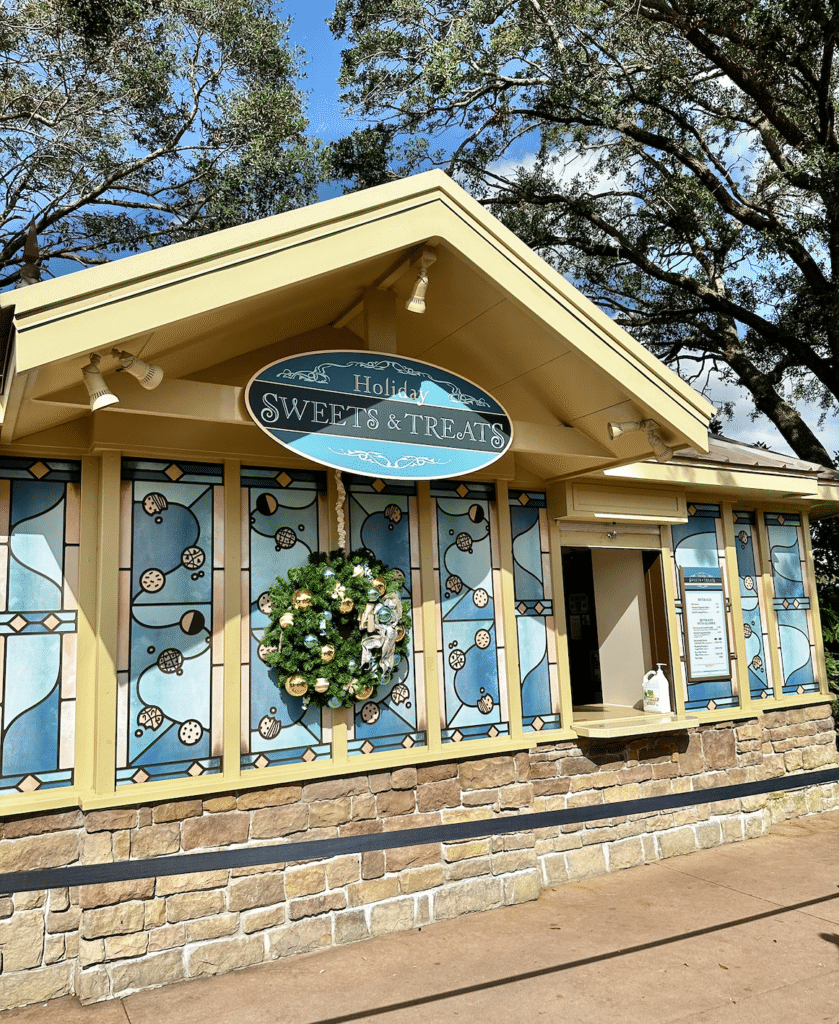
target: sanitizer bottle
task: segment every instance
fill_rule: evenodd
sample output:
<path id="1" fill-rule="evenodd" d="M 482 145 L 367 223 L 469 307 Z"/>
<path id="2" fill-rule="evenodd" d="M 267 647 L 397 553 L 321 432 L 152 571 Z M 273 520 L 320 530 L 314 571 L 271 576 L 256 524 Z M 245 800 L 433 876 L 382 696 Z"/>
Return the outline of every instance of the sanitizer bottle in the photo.
<path id="1" fill-rule="evenodd" d="M 662 670 L 666 663 L 657 663 L 657 670 L 647 672 L 643 679 L 643 708 L 644 712 L 661 713 L 670 713 L 671 709 L 669 687 L 669 683 Z"/>

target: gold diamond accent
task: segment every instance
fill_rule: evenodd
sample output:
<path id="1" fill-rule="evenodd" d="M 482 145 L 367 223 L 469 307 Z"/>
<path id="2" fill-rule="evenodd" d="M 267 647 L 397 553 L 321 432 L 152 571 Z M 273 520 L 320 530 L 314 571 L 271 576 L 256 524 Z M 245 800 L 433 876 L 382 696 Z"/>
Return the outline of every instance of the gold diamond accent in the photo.
<path id="1" fill-rule="evenodd" d="M 263 769 L 270 764 L 269 760 L 263 755 L 265 754 L 260 754 L 258 758 L 255 760 L 254 765 L 257 769 Z"/>
<path id="2" fill-rule="evenodd" d="M 712 700 L 710 700 L 707 705 L 707 709 L 710 710 L 715 710 L 716 708 L 716 703 Z"/>
<path id="3" fill-rule="evenodd" d="M 371 486 L 377 493 L 381 493 L 385 489 L 386 485 L 381 479 L 376 479 Z"/>
<path id="4" fill-rule="evenodd" d="M 465 498 L 469 492 L 468 488 L 465 484 L 461 484 L 456 490 L 456 492 L 461 498 Z"/>
<path id="5" fill-rule="evenodd" d="M 793 600 L 793 607 L 797 609 L 800 607 L 800 603 L 798 599 Z"/>
<path id="6" fill-rule="evenodd" d="M 375 748 L 367 739 L 360 749 L 363 754 L 368 755 L 373 752 Z"/>
<path id="7" fill-rule="evenodd" d="M 176 464 L 172 463 L 164 470 L 164 474 L 173 482 L 179 480 L 184 474 L 182 470 Z"/>
<path id="8" fill-rule="evenodd" d="M 198 777 L 204 773 L 204 767 L 196 761 L 190 767 L 186 773 L 192 777 Z"/>
<path id="9" fill-rule="evenodd" d="M 286 488 L 292 481 L 291 475 L 284 471 L 276 477 L 276 481 L 281 487 Z"/>
<path id="10" fill-rule="evenodd" d="M 785 521 L 784 517 L 782 515 L 778 515 L 778 521 L 779 525 L 784 525 Z"/>
<path id="11" fill-rule="evenodd" d="M 544 605 L 540 602 L 539 601 L 536 605 L 534 610 L 539 614 L 541 615 L 544 610 Z"/>
<path id="12" fill-rule="evenodd" d="M 39 480 L 51 472 L 50 468 L 40 461 L 29 467 L 29 472 Z"/>
<path id="13" fill-rule="evenodd" d="M 402 746 L 407 749 L 413 748 L 414 743 L 414 739 L 410 736 L 406 736 L 402 743 Z"/>
<path id="14" fill-rule="evenodd" d="M 43 624 L 48 630 L 53 631 L 61 622 L 53 613 L 44 620 Z"/>
<path id="15" fill-rule="evenodd" d="M 537 716 L 533 721 L 532 726 L 534 730 L 539 731 L 544 727 L 544 722 L 541 718 Z"/>
<path id="16" fill-rule="evenodd" d="M 788 600 L 785 599 L 783 602 L 783 606 L 786 610 L 787 609 L 789 608 L 789 604 Z"/>
<path id="17" fill-rule="evenodd" d="M 302 756 L 302 760 L 308 763 L 316 759 L 318 755 L 309 747 Z"/>
<path id="18" fill-rule="evenodd" d="M 761 695 L 761 699 L 767 699 L 771 696 L 768 690 L 764 690 Z"/>
<path id="19" fill-rule="evenodd" d="M 518 502 L 523 506 L 527 505 L 530 499 L 527 493 L 523 492 L 519 495 Z"/>
<path id="20" fill-rule="evenodd" d="M 492 738 L 496 738 L 499 734 L 499 730 L 494 726 L 492 726 L 487 734 Z"/>
<path id="21" fill-rule="evenodd" d="M 151 776 L 145 770 L 141 768 L 132 776 L 132 781 L 137 784 L 142 784 L 146 782 Z"/>
<path id="22" fill-rule="evenodd" d="M 695 506 L 691 504 L 691 505 L 688 506 L 687 510 L 691 516 L 695 515 L 697 510 Z"/>
<path id="23" fill-rule="evenodd" d="M 31 792 L 40 788 L 41 784 L 40 780 L 31 774 L 22 779 L 16 788 L 22 792 Z"/>
<path id="24" fill-rule="evenodd" d="M 517 609 L 521 615 L 525 614 L 526 610 L 526 606 L 524 602 L 521 602 L 517 605 Z"/>
<path id="25" fill-rule="evenodd" d="M 27 620 L 20 615 L 16 615 L 9 623 L 10 627 L 17 632 L 23 629 L 27 624 Z"/>
<path id="26" fill-rule="evenodd" d="M 456 730 L 451 737 L 454 742 L 458 742 L 462 741 L 463 737 L 459 730 Z"/>
<path id="27" fill-rule="evenodd" d="M 800 695 L 805 693 L 804 687 L 800 684 L 796 692 Z"/>

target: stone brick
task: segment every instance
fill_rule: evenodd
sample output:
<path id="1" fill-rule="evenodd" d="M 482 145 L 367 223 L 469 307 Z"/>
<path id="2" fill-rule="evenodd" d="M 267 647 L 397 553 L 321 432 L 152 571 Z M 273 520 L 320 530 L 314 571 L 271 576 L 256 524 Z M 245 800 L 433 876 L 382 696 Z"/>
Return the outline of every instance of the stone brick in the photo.
<path id="1" fill-rule="evenodd" d="M 236 809 L 237 805 L 236 796 L 229 794 L 212 797 L 204 798 L 203 803 L 203 809 L 204 813 L 215 813 L 224 812 Z"/>
<path id="2" fill-rule="evenodd" d="M 75 993 L 81 1004 L 85 1005 L 105 999 L 111 994 L 110 979 L 104 968 L 94 968 L 90 970 L 81 970 L 76 972 L 74 984 Z"/>
<path id="3" fill-rule="evenodd" d="M 458 777 L 458 766 L 456 762 L 446 762 L 446 763 L 426 765 L 417 767 L 417 787 L 421 786 L 427 783 L 435 782 Z"/>
<path id="4" fill-rule="evenodd" d="M 279 925 L 285 921 L 286 913 L 284 906 L 274 906 L 267 908 L 262 908 L 241 914 L 242 929 L 244 933 L 249 934 Z"/>
<path id="5" fill-rule="evenodd" d="M 32 909 L 44 906 L 46 899 L 46 893 L 43 891 L 37 891 L 16 892 L 14 899 L 14 907 L 16 911 Z"/>
<path id="6" fill-rule="evenodd" d="M 112 978 L 113 996 L 119 996 L 137 990 L 141 990 L 182 980 L 186 974 L 183 962 L 183 953 L 179 950 L 170 950 L 127 963 L 115 965 L 112 970 Z"/>
<path id="7" fill-rule="evenodd" d="M 17 1007 L 58 998 L 67 995 L 72 991 L 73 975 L 73 965 L 69 963 L 62 963 L 35 970 L 0 976 L 0 1005 L 7 1007 Z"/>
<path id="8" fill-rule="evenodd" d="M 108 961 L 141 956 L 147 952 L 149 936 L 147 932 L 136 932 L 131 934 L 115 936 L 105 939 L 105 956 Z"/>
<path id="9" fill-rule="evenodd" d="M 4 919 L 10 917 L 14 911 L 14 904 L 11 897 L 2 897 L 0 900 L 0 919 Z"/>
<path id="10" fill-rule="evenodd" d="M 560 774 L 564 776 L 596 774 L 599 769 L 598 764 L 589 758 L 581 756 L 563 758 L 560 762 Z"/>
<path id="11" fill-rule="evenodd" d="M 722 841 L 722 831 L 719 821 L 705 821 L 697 824 L 695 831 L 697 840 L 697 844 L 700 849 L 712 848 L 720 845 Z"/>
<path id="12" fill-rule="evenodd" d="M 446 881 L 457 881 L 491 874 L 490 857 L 486 856 L 443 865 Z"/>
<path id="13" fill-rule="evenodd" d="M 44 940 L 44 914 L 39 910 L 18 912 L 12 917 L 0 924 L 0 950 L 2 954 L 3 973 L 6 974 L 41 966 Z"/>
<path id="14" fill-rule="evenodd" d="M 380 817 L 387 817 L 412 813 L 415 808 L 415 793 L 411 790 L 389 790 L 377 795 L 377 810 Z"/>
<path id="15" fill-rule="evenodd" d="M 145 906 L 144 902 L 134 901 L 85 911 L 82 916 L 81 929 L 81 936 L 88 939 L 127 933 L 143 930 L 145 923 Z"/>
<path id="16" fill-rule="evenodd" d="M 79 887 L 79 904 L 84 911 L 97 906 L 110 906 L 116 903 L 126 903 L 130 900 L 137 899 L 150 899 L 155 893 L 155 879 L 129 879 L 124 882 L 104 882 L 97 885 Z"/>
<path id="17" fill-rule="evenodd" d="M 3 841 L 0 845 L 0 873 L 7 873 L 68 865 L 77 860 L 79 855 L 79 836 L 71 831 Z"/>
<path id="18" fill-rule="evenodd" d="M 694 852 L 697 848 L 696 835 L 691 827 L 682 827 L 672 831 L 662 832 L 658 837 L 658 846 L 660 855 L 662 859 Z"/>
<path id="19" fill-rule="evenodd" d="M 705 730 L 702 737 L 702 745 L 707 769 L 720 769 L 734 767 L 737 763 L 735 734 L 732 729 L 719 730 Z"/>
<path id="20" fill-rule="evenodd" d="M 49 909 L 53 912 L 61 912 L 67 910 L 69 906 L 69 892 L 66 887 L 49 889 Z"/>
<path id="21" fill-rule="evenodd" d="M 228 870 L 216 870 L 205 872 L 196 872 L 184 874 L 162 876 L 157 879 L 156 892 L 158 896 L 166 896 L 178 893 L 212 889 L 226 886 L 228 881 Z"/>
<path id="22" fill-rule="evenodd" d="M 461 800 L 464 806 L 469 807 L 487 805 L 497 806 L 499 803 L 499 789 L 490 789 L 488 790 L 476 790 L 461 792 Z"/>
<path id="23" fill-rule="evenodd" d="M 81 914 L 81 907 L 69 908 L 65 911 L 54 913 L 50 910 L 47 916 L 47 930 L 52 934 L 78 930 Z"/>
<path id="24" fill-rule="evenodd" d="M 269 947 L 270 955 L 273 959 L 299 953 L 308 952 L 331 945 L 332 939 L 331 919 L 327 917 L 311 918 L 289 923 L 269 933 Z"/>
<path id="25" fill-rule="evenodd" d="M 327 882 L 329 888 L 337 888 L 359 880 L 360 876 L 360 858 L 358 854 L 335 857 L 326 862 Z"/>
<path id="26" fill-rule="evenodd" d="M 464 790 L 495 788 L 516 782 L 515 762 L 512 757 L 504 756 L 493 758 L 464 762 L 459 765 L 459 772 L 460 784 Z"/>
<path id="27" fill-rule="evenodd" d="M 182 823 L 181 836 L 182 847 L 185 851 L 198 848 L 219 847 L 243 843 L 248 839 L 249 815 L 244 812 L 235 811 L 188 819 Z"/>
<path id="28" fill-rule="evenodd" d="M 494 854 L 491 859 L 492 873 L 496 875 L 536 868 L 537 860 L 535 850 L 513 850 Z"/>
<path id="29" fill-rule="evenodd" d="M 347 895 L 342 891 L 336 891 L 314 896 L 304 897 L 290 902 L 288 915 L 291 920 L 298 920 L 303 918 L 319 916 L 333 911 L 347 909 Z"/>
<path id="30" fill-rule="evenodd" d="M 579 849 L 569 850 L 565 855 L 569 880 L 575 880 L 603 873 L 607 870 L 604 850 L 602 846 L 587 846 Z"/>
<path id="31" fill-rule="evenodd" d="M 233 934 L 237 930 L 239 923 L 238 913 L 227 913 L 190 921 L 186 923 L 186 939 L 188 943 L 213 939 Z"/>
<path id="32" fill-rule="evenodd" d="M 66 812 L 51 814 L 36 815 L 6 820 L 2 825 L 2 834 L 5 839 L 13 839 L 48 833 L 54 833 L 77 828 L 82 824 L 83 816 L 79 809 Z"/>
<path id="33" fill-rule="evenodd" d="M 283 902 L 285 898 L 285 887 L 283 875 L 279 873 L 252 876 L 231 881 L 227 890 L 227 901 L 229 910 L 236 911 L 248 910 L 258 907 L 262 907 Z"/>
<path id="34" fill-rule="evenodd" d="M 177 853 L 180 847 L 180 823 L 166 823 L 142 828 L 133 833 L 131 837 L 131 856 L 135 859 L 145 859 L 158 856 Z"/>
<path id="35" fill-rule="evenodd" d="M 803 750 L 802 757 L 804 768 L 808 770 L 835 763 L 837 755 L 836 750 L 826 746 L 819 746 L 815 747 L 807 747 Z"/>
<path id="36" fill-rule="evenodd" d="M 335 944 L 344 944 L 354 942 L 366 938 L 369 934 L 364 910 L 351 910 L 344 913 L 336 914 L 334 921 Z"/>
<path id="37" fill-rule="evenodd" d="M 704 760 L 702 750 L 702 740 L 699 732 L 691 732 L 688 736 L 688 742 L 686 750 L 679 753 L 679 767 L 681 775 L 696 775 L 702 772 L 704 768 Z"/>
<path id="38" fill-rule="evenodd" d="M 167 899 L 166 910 L 168 923 L 177 923 L 185 920 L 198 918 L 220 913 L 224 908 L 224 894 L 216 889 L 211 891 L 188 892 L 172 895 Z"/>
<path id="39" fill-rule="evenodd" d="M 293 804 L 286 806 L 272 806 L 254 811 L 251 829 L 251 838 L 256 839 L 281 837 L 304 831 L 308 828 L 309 808 L 306 804 Z"/>
<path id="40" fill-rule="evenodd" d="M 111 831 L 134 828 L 137 824 L 137 808 L 118 808 L 112 809 L 88 812 L 85 817 L 85 828 L 86 832 Z"/>
<path id="41" fill-rule="evenodd" d="M 148 952 L 151 953 L 184 945 L 186 941 L 186 927 L 184 923 L 178 923 L 154 929 L 149 932 Z"/>
<path id="42" fill-rule="evenodd" d="M 548 886 L 556 885 L 564 883 L 569 880 L 569 876 L 568 869 L 564 854 L 560 853 L 548 854 L 541 858 L 541 862 L 544 884 Z"/>
<path id="43" fill-rule="evenodd" d="M 395 790 L 414 790 L 417 786 L 417 771 L 416 767 L 411 766 L 397 769 L 391 771 L 391 788 Z"/>
<path id="44" fill-rule="evenodd" d="M 370 819 L 376 817 L 376 799 L 374 794 L 370 793 L 365 793 L 351 797 L 351 816 L 352 820 L 357 820 Z"/>
<path id="45" fill-rule="evenodd" d="M 409 930 L 414 926 L 414 901 L 408 898 L 391 901 L 373 906 L 370 911 L 370 932 L 372 936 L 382 935 Z"/>
<path id="46" fill-rule="evenodd" d="M 80 965 L 84 967 L 103 962 L 105 958 L 105 954 L 104 939 L 99 938 L 89 941 L 81 938 L 79 942 L 79 950 L 78 954 Z"/>
<path id="47" fill-rule="evenodd" d="M 635 837 L 626 839 L 610 844 L 608 848 L 609 871 L 622 870 L 631 867 L 641 865 L 645 862 L 643 844 L 640 838 Z"/>
<path id="48" fill-rule="evenodd" d="M 288 898 L 310 895 L 322 892 L 326 887 L 326 872 L 324 864 L 291 867 L 285 873 L 285 890 Z"/>
<path id="49" fill-rule="evenodd" d="M 531 783 L 520 783 L 513 785 L 504 787 L 499 790 L 499 804 L 501 809 L 518 809 L 528 807 L 532 804 L 534 795 Z"/>
<path id="50" fill-rule="evenodd" d="M 108 863 L 113 861 L 113 833 L 108 831 L 92 833 L 82 833 L 80 837 L 81 848 L 80 853 L 80 859 L 82 863 L 87 864 Z"/>
<path id="51" fill-rule="evenodd" d="M 309 829 L 340 825 L 349 821 L 351 817 L 351 797 L 345 797 L 339 799 L 314 802 L 309 805 Z"/>
<path id="52" fill-rule="evenodd" d="M 455 807 L 461 804 L 461 790 L 459 781 L 455 778 L 433 783 L 427 783 L 418 788 L 416 795 L 416 801 L 417 809 L 422 812 L 436 810 L 446 807 Z"/>
<path id="53" fill-rule="evenodd" d="M 443 888 L 434 894 L 433 905 L 433 916 L 435 920 L 444 920 L 458 917 L 466 913 L 477 912 L 500 906 L 503 902 L 503 892 L 502 883 L 499 878 L 479 878 Z"/>
<path id="54" fill-rule="evenodd" d="M 287 805 L 299 801 L 302 795 L 302 786 L 290 784 L 266 789 L 251 790 L 240 794 L 238 798 L 238 809 L 248 811 L 267 807 Z"/>
<path id="55" fill-rule="evenodd" d="M 53 964 L 63 959 L 65 952 L 65 943 L 63 935 L 47 936 L 44 944 L 43 961 L 44 964 Z"/>
<path id="56" fill-rule="evenodd" d="M 443 885 L 445 879 L 443 865 L 429 865 L 427 866 L 402 872 L 399 877 L 399 886 L 402 894 L 409 894 Z"/>
<path id="57" fill-rule="evenodd" d="M 465 807 L 461 808 L 445 808 L 442 812 L 442 819 L 445 824 L 455 823 L 471 821 L 487 820 L 493 818 L 493 812 L 491 808 L 485 807 Z"/>
<path id="58" fill-rule="evenodd" d="M 385 858 L 384 851 L 368 851 L 361 854 L 361 877 L 364 879 L 373 879 L 382 877 L 385 873 Z"/>
<path id="59" fill-rule="evenodd" d="M 195 817 L 200 817 L 203 812 L 203 805 L 200 799 L 162 803 L 153 808 L 153 819 L 155 823 L 179 821 Z"/>
<path id="60" fill-rule="evenodd" d="M 463 842 L 446 844 L 444 848 L 444 853 L 447 863 L 474 857 L 484 856 L 489 853 L 490 845 L 490 839 L 480 839 Z"/>
<path id="61" fill-rule="evenodd" d="M 352 884 L 346 888 L 350 907 L 363 906 L 375 902 L 392 898 L 398 895 L 399 890 L 398 881 L 395 877 L 376 880 L 364 881 Z"/>
<path id="62" fill-rule="evenodd" d="M 303 785 L 302 799 L 307 802 L 311 802 L 338 799 L 368 791 L 369 787 L 365 777 L 350 777 L 310 782 Z"/>
<path id="63" fill-rule="evenodd" d="M 538 870 L 534 866 L 532 870 L 504 878 L 504 905 L 513 905 L 538 899 L 540 894 L 540 882 Z"/>
<path id="64" fill-rule="evenodd" d="M 549 778 L 545 779 L 537 779 L 532 783 L 535 797 L 540 797 L 565 794 L 569 792 L 571 787 L 571 780 L 567 778 Z"/>
<path id="65" fill-rule="evenodd" d="M 422 866 L 428 864 L 438 863 L 442 860 L 440 843 L 434 843 L 415 846 L 387 849 L 386 854 L 386 863 L 388 872 L 397 872 L 409 868 Z"/>

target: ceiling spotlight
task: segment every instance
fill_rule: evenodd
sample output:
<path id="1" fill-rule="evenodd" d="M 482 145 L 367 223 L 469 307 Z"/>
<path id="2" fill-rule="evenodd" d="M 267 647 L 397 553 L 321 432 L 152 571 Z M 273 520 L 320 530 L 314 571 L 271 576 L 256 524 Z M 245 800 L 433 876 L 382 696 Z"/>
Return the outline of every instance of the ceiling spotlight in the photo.
<path id="1" fill-rule="evenodd" d="M 129 352 L 113 348 L 111 354 L 121 362 L 120 370 L 125 371 L 136 378 L 144 389 L 151 390 L 155 388 L 163 381 L 164 373 L 160 367 L 147 364 Z"/>
<path id="2" fill-rule="evenodd" d="M 426 308 L 425 297 L 429 285 L 428 269 L 436 260 L 436 254 L 429 250 L 424 250 L 420 259 L 420 268 L 409 298 L 405 305 L 406 310 L 416 313 L 424 313 Z"/>
<path id="3" fill-rule="evenodd" d="M 81 368 L 84 383 L 89 395 L 90 409 L 94 412 L 119 402 L 118 397 L 111 392 L 101 375 L 99 368 L 101 357 L 98 353 L 91 353 L 89 363 Z"/>
<path id="4" fill-rule="evenodd" d="M 669 461 L 674 454 L 674 450 L 665 444 L 660 434 L 660 426 L 655 420 L 647 419 L 642 421 L 612 422 L 608 423 L 608 431 L 610 440 L 614 440 L 622 434 L 637 431 L 645 431 L 647 439 L 656 461 L 663 463 Z"/>

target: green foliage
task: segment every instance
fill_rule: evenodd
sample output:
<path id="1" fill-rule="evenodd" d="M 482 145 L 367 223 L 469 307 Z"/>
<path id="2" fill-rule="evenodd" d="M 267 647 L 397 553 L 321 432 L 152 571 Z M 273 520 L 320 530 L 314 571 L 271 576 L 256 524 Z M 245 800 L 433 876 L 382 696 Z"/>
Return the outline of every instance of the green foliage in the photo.
<path id="1" fill-rule="evenodd" d="M 370 687 L 374 698 L 378 686 L 390 678 L 390 673 L 381 671 L 377 651 L 368 664 L 364 664 L 362 636 L 360 617 L 383 606 L 387 610 L 387 595 L 399 596 L 404 589 L 404 574 L 379 563 L 369 551 L 361 549 L 346 555 L 340 549 L 329 553 L 311 553 L 307 566 L 291 568 L 285 578 L 279 577 L 269 590 L 271 625 L 264 631 L 265 662 L 279 673 L 278 687 L 284 687 L 289 676 L 303 675 L 310 688 L 302 698 L 305 704 L 351 707 L 359 694 Z M 411 621 L 406 602 L 401 617 L 390 624 L 399 631 L 395 647 L 394 668 L 407 655 Z M 317 678 L 327 679 L 328 686 L 322 693 L 314 689 Z"/>
<path id="2" fill-rule="evenodd" d="M 301 92 L 296 88 L 300 55 L 288 42 L 287 29 L 274 0 L 116 0 L 107 4 L 86 0 L 8 0 L 0 10 L 0 287 L 17 279 L 26 229 L 33 216 L 47 274 L 51 257 L 72 260 L 83 266 L 104 262 L 113 256 L 163 245 L 312 202 L 319 177 L 318 149 L 306 138 Z"/>
<path id="3" fill-rule="evenodd" d="M 769 417 L 798 456 L 831 466 L 828 452 L 784 395 L 791 386 L 795 402 L 835 410 L 839 396 L 839 287 L 833 265 L 839 257 L 839 135 L 835 122 L 839 9 L 827 0 L 686 0 L 677 4 L 658 0 L 437 0 L 338 0 L 331 29 L 348 40 L 341 77 L 350 111 L 382 123 L 390 134 L 389 170 L 407 171 L 438 162 L 652 350 L 693 380 L 713 367 L 751 392 L 757 409 Z M 436 156 L 416 147 L 421 137 L 440 149 Z M 370 155 L 360 153 L 360 175 L 363 180 Z M 413 149 L 398 149 L 401 139 L 412 139 Z"/>

